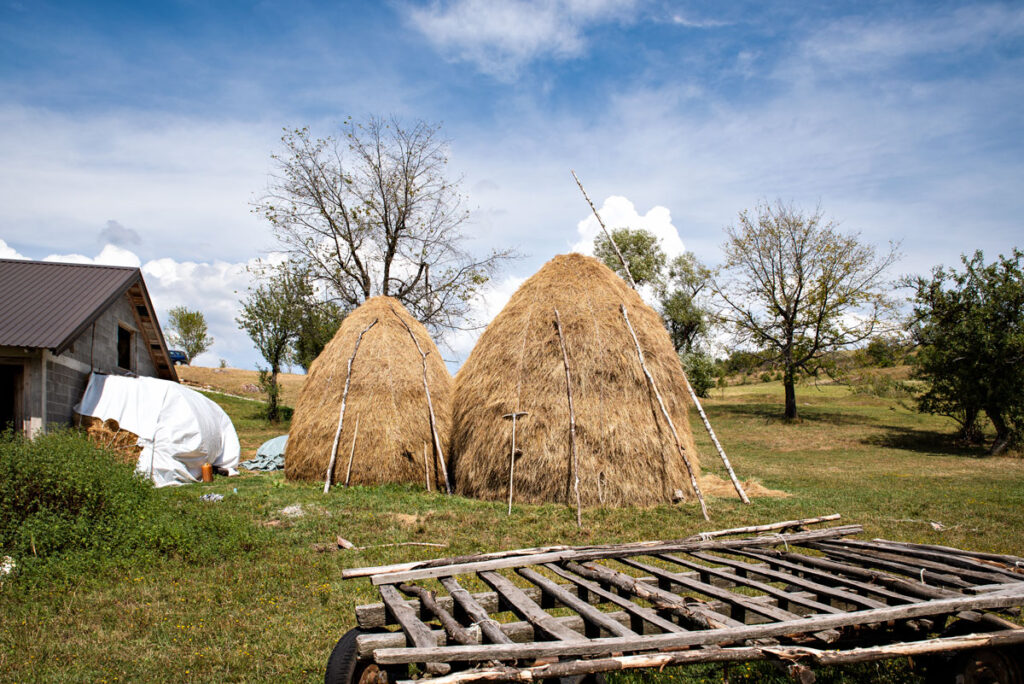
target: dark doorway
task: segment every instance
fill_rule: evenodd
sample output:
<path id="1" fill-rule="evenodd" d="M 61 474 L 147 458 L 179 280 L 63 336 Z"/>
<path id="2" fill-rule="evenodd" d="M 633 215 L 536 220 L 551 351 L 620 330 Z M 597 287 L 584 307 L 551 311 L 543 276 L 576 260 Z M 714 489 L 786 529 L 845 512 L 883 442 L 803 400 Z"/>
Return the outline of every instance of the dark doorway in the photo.
<path id="1" fill-rule="evenodd" d="M 19 430 L 21 426 L 22 389 L 23 366 L 17 365 L 0 364 L 0 432 L 10 429 Z"/>

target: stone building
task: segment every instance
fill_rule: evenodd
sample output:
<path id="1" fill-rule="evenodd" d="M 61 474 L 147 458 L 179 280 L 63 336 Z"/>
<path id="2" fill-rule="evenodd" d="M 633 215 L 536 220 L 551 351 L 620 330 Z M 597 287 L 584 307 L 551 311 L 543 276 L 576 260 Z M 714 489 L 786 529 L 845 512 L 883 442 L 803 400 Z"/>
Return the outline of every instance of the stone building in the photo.
<path id="1" fill-rule="evenodd" d="M 136 268 L 0 259 L 0 431 L 9 427 L 31 436 L 51 425 L 70 425 L 74 406 L 81 398 L 91 372 L 158 377 L 177 382 L 176 374 L 140 270 Z"/>

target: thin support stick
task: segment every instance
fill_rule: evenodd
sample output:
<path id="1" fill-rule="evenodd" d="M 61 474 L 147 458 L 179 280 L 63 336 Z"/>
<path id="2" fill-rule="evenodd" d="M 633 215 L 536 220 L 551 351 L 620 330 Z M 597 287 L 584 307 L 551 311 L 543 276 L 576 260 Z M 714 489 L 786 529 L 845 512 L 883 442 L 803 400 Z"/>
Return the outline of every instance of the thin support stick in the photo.
<path id="1" fill-rule="evenodd" d="M 425 479 L 426 488 L 427 492 L 431 491 L 430 481 L 429 466 L 427 452 L 427 445 L 425 441 L 423 444 L 423 456 Z"/>
<path id="2" fill-rule="evenodd" d="M 415 345 L 417 350 L 421 357 L 424 389 L 429 413 L 429 423 L 435 450 L 436 457 L 440 465 L 446 489 L 446 493 L 450 495 L 452 491 L 444 456 L 436 426 L 436 421 L 427 378 L 427 357 L 430 352 L 424 353 L 410 327 L 404 319 L 392 308 L 394 314 L 406 329 Z"/>
<path id="3" fill-rule="evenodd" d="M 512 423 L 512 441 L 510 459 L 509 488 L 508 503 L 508 515 L 511 515 L 513 495 L 514 475 L 516 434 L 517 418 L 528 416 L 529 412 L 514 412 L 501 416 L 505 419 L 511 419 Z"/>
<path id="4" fill-rule="evenodd" d="M 683 377 L 685 385 L 709 435 L 719 454 L 726 468 L 735 489 L 744 504 L 750 504 L 750 501 L 736 475 L 727 456 L 716 435 L 703 409 L 698 397 L 689 382 L 684 371 Z"/>
<path id="5" fill-rule="evenodd" d="M 581 182 L 573 170 L 570 170 L 580 189 L 584 197 L 589 205 L 605 235 L 611 244 L 624 270 L 627 279 L 633 290 L 637 289 L 636 283 L 632 276 L 627 263 L 613 238 L 608 230 L 591 200 L 585 190 Z"/>
<path id="6" fill-rule="evenodd" d="M 348 462 L 347 472 L 346 473 L 345 486 L 348 487 L 350 483 L 355 448 L 359 430 L 360 416 L 357 416 L 357 419 L 350 451 L 350 456 Z"/>
<path id="7" fill-rule="evenodd" d="M 660 393 L 652 376 L 646 366 L 643 353 L 633 328 L 629 320 L 625 305 L 621 305 L 620 309 L 635 345 L 641 367 L 649 384 L 654 393 L 660 408 L 661 412 L 669 427 L 680 455 L 688 472 L 692 488 L 699 502 L 703 516 L 706 520 L 710 520 L 704 499 L 701 492 L 693 469 Z"/>
<path id="8" fill-rule="evenodd" d="M 325 479 L 324 494 L 328 493 L 332 482 L 338 447 L 343 425 L 347 396 L 350 386 L 352 366 L 362 339 L 365 333 L 371 329 L 378 322 L 377 318 L 362 330 L 357 338 L 352 354 L 348 362 L 346 380 L 339 412 L 339 418 L 333 444 Z"/>
<path id="9" fill-rule="evenodd" d="M 578 528 L 582 528 L 581 515 L 581 503 L 579 487 L 579 477 L 578 462 L 575 438 L 575 420 L 570 371 L 565 342 L 563 334 L 558 310 L 554 308 L 555 320 L 561 348 L 566 379 L 566 385 L 569 409 L 570 447 L 573 475 L 573 486 L 576 503 L 576 519 Z"/>

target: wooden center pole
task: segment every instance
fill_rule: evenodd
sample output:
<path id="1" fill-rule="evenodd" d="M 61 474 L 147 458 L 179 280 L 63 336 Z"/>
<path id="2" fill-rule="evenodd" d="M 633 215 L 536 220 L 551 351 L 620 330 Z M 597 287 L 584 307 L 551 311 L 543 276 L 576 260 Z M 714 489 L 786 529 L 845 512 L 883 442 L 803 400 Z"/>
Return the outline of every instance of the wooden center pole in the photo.
<path id="1" fill-rule="evenodd" d="M 684 371 L 683 377 L 685 385 L 709 435 L 719 454 L 726 468 L 735 489 L 744 504 L 750 504 L 750 501 L 736 475 L 727 456 L 716 435 L 709 421 L 695 392 L 689 382 Z"/>
<path id="2" fill-rule="evenodd" d="M 340 437 L 342 431 L 346 405 L 347 396 L 350 386 L 352 366 L 362 340 L 364 334 L 372 328 L 377 323 L 379 319 L 375 319 L 367 327 L 362 330 L 357 338 L 352 354 L 348 362 L 346 380 L 341 403 L 338 422 L 325 479 L 324 494 L 328 493 L 332 482 L 337 453 Z"/>
<path id="3" fill-rule="evenodd" d="M 669 427 L 680 455 L 688 472 L 692 487 L 699 502 L 703 516 L 706 520 L 710 520 L 704 500 L 693 469 L 660 393 L 655 382 L 646 365 L 643 353 L 633 328 L 629 320 L 625 305 L 619 305 L 628 329 L 635 345 L 641 367 L 650 386 L 654 393 L 660 408 L 661 412 Z"/>
<path id="4" fill-rule="evenodd" d="M 561 348 L 566 379 L 566 386 L 568 399 L 569 415 L 571 464 L 573 473 L 573 486 L 576 504 L 576 519 L 578 528 L 582 528 L 581 515 L 581 500 L 579 488 L 579 481 L 578 462 L 575 439 L 575 423 L 573 399 L 571 388 L 571 381 L 570 370 L 565 342 L 563 334 L 558 310 L 554 309 L 555 320 Z"/>
<path id="5" fill-rule="evenodd" d="M 345 486 L 348 487 L 350 483 L 355 448 L 358 435 L 360 421 L 360 417 L 357 415 L 357 419 L 350 451 L 350 456 L 348 461 L 348 465 L 346 473 Z"/>

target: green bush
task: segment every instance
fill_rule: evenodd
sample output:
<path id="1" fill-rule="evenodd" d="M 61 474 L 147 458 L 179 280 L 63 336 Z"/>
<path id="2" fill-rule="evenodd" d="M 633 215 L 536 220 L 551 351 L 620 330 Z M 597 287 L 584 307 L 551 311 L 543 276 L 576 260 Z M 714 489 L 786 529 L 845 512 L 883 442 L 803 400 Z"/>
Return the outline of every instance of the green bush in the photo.
<path id="1" fill-rule="evenodd" d="M 680 353 L 681 360 L 688 379 L 695 393 L 702 398 L 708 397 L 710 391 L 716 384 L 716 366 L 713 358 L 701 352 Z"/>
<path id="2" fill-rule="evenodd" d="M 59 431 L 30 440 L 8 433 L 0 438 L 0 551 L 16 559 L 20 575 L 58 583 L 104 567 L 138 563 L 140 557 L 174 556 L 197 562 L 207 561 L 253 546 L 257 532 L 246 521 L 233 519 L 222 511 L 202 506 L 199 501 L 177 501 L 134 473 L 133 466 L 118 462 L 114 454 L 96 446 L 80 434 L 70 431 Z"/>

